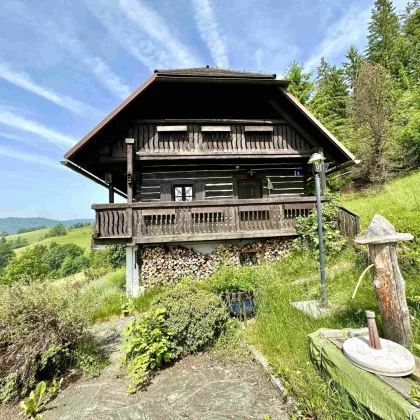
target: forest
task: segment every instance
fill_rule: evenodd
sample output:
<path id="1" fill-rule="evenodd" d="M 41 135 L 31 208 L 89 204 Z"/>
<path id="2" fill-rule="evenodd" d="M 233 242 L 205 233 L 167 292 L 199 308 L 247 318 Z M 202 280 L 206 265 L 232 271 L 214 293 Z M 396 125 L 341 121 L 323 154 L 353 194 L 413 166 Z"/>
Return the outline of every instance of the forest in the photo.
<path id="1" fill-rule="evenodd" d="M 389 178 L 402 175 L 419 167 L 420 161 L 420 4 L 418 0 L 410 1 L 403 13 L 398 13 L 391 0 L 376 0 L 371 14 L 365 50 L 358 50 L 355 46 L 350 45 L 341 66 L 331 65 L 323 57 L 314 74 L 306 71 L 304 64 L 294 61 L 285 72 L 284 79 L 290 80 L 289 90 L 351 151 L 362 162 L 350 172 L 329 179 L 330 188 L 334 189 L 352 181 L 359 187 L 382 186 Z"/>

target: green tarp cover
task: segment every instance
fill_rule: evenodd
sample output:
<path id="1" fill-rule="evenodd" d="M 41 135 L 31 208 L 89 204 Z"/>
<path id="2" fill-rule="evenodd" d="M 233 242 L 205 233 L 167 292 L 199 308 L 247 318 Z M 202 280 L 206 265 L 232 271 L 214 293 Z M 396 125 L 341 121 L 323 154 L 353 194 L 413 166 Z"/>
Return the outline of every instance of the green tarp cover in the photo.
<path id="1" fill-rule="evenodd" d="M 376 376 L 353 365 L 346 359 L 341 350 L 328 340 L 320 337 L 321 329 L 309 335 L 309 349 L 312 360 L 320 370 L 324 370 L 358 402 L 365 406 L 373 413 L 380 418 L 388 420 L 392 420 L 413 419 L 420 420 L 420 411 L 408 401 L 389 386 L 383 382 Z"/>

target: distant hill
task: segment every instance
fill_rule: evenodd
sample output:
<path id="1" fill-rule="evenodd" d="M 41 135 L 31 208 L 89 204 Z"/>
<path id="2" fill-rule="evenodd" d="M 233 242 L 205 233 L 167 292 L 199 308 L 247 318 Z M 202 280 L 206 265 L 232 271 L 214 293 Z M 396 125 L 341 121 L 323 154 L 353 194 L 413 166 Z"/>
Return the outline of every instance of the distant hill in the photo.
<path id="1" fill-rule="evenodd" d="M 0 218 L 0 232 L 6 232 L 9 234 L 13 234 L 17 233 L 20 228 L 25 228 L 42 226 L 51 227 L 61 222 L 66 228 L 77 223 L 85 223 L 87 222 L 92 223 L 95 221 L 92 219 L 83 219 L 61 220 L 57 220 L 46 218 L 36 218 L 14 217 L 9 217 L 5 218 Z"/>

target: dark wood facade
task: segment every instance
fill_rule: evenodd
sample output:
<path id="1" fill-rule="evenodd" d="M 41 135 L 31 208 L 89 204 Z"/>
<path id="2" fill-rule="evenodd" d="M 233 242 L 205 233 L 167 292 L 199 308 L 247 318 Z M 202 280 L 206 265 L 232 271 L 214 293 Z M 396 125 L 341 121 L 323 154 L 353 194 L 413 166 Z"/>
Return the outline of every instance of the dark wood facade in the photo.
<path id="1" fill-rule="evenodd" d="M 275 79 L 275 75 L 226 71 L 215 69 L 193 69 L 176 71 L 158 71 L 128 99 L 65 155 L 65 165 L 128 199 L 126 204 L 94 204 L 97 220 L 96 241 L 100 243 L 153 244 L 290 236 L 296 234 L 294 218 L 306 215 L 316 206 L 310 183 L 311 173 L 306 162 L 313 151 L 323 152 L 331 167 L 351 164 L 355 158 L 287 92 L 287 82 Z"/>

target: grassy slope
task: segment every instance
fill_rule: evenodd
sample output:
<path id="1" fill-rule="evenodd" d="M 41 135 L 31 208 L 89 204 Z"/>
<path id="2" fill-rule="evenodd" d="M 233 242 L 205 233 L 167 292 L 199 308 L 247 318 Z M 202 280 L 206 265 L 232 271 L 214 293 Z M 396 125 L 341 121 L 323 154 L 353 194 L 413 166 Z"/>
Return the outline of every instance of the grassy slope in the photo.
<path id="1" fill-rule="evenodd" d="M 6 240 L 15 240 L 19 237 L 25 238 L 27 239 L 29 244 L 32 244 L 40 241 L 45 235 L 48 231 L 49 229 L 47 228 L 31 232 L 24 233 L 20 234 L 10 235 L 6 237 Z"/>
<path id="2" fill-rule="evenodd" d="M 7 239 L 11 238 L 14 239 L 18 236 L 26 237 L 30 244 L 40 243 L 41 244 L 48 245 L 53 241 L 59 244 L 64 244 L 73 243 L 87 250 L 90 248 L 92 233 L 92 226 L 83 227 L 83 228 L 68 230 L 67 235 L 53 238 L 42 239 L 48 231 L 50 229 L 45 229 L 38 231 L 30 232 L 19 235 L 12 235 L 5 238 Z M 25 248 L 20 248 L 15 251 L 17 252 Z"/>
<path id="3" fill-rule="evenodd" d="M 413 234 L 420 231 L 420 172 L 418 172 L 393 181 L 377 192 L 363 193 L 359 193 L 344 197 L 342 201 L 344 206 L 357 213 L 361 218 L 361 225 L 363 229 L 367 227 L 375 214 L 378 213 L 385 217 L 399 229 L 405 229 L 410 228 L 414 230 Z"/>
<path id="4" fill-rule="evenodd" d="M 339 260 L 329 262 L 326 269 L 329 302 L 332 307 L 331 315 L 321 320 L 315 320 L 292 307 L 289 303 L 298 300 L 319 299 L 320 290 L 318 264 L 313 257 L 292 255 L 284 261 L 262 267 L 258 272 L 260 288 L 258 301 L 259 305 L 255 324 L 251 337 L 269 358 L 271 364 L 296 397 L 303 412 L 314 414 L 323 419 L 346 419 L 365 418 L 368 416 L 360 406 L 357 413 L 353 411 L 350 400 L 345 393 L 328 385 L 328 378 L 322 379 L 309 361 L 307 338 L 308 334 L 322 327 L 333 328 L 365 326 L 364 309 L 377 309 L 376 298 L 371 277 L 364 278 L 355 300 L 351 300 L 351 295 L 357 280 L 367 263 L 356 263 L 357 259 L 353 250 L 349 250 L 341 256 Z M 420 192 L 420 173 L 416 173 L 391 182 L 385 188 L 375 192 L 351 195 L 343 199 L 343 205 L 360 215 L 362 228 L 366 229 L 375 213 L 379 213 L 389 219 L 398 230 L 420 235 Z M 409 274 L 402 269 L 406 281 L 408 301 L 415 319 L 412 323 L 416 343 L 420 343 L 420 306 L 414 297 L 418 294 L 418 276 L 412 269 Z"/>

